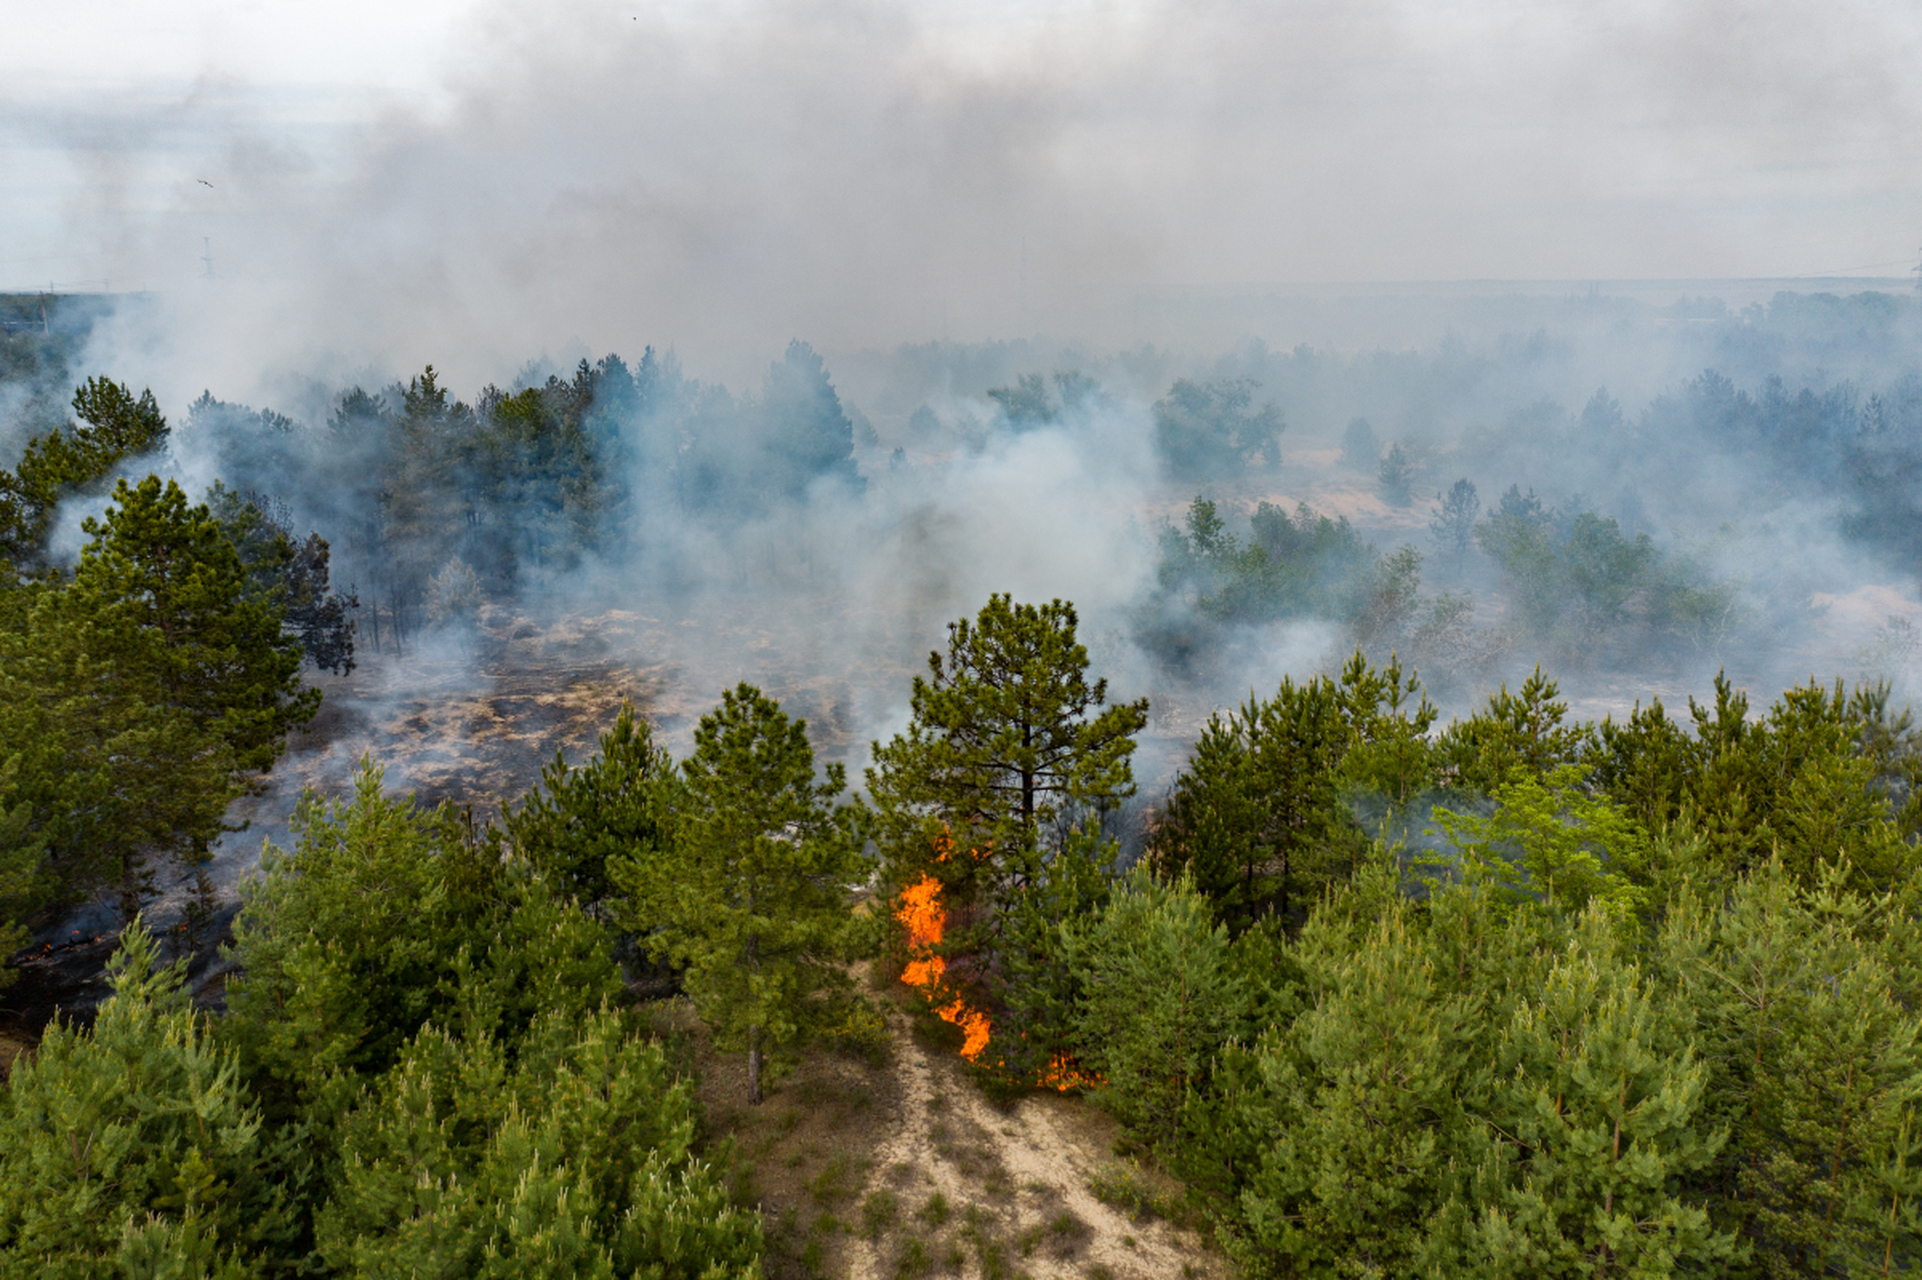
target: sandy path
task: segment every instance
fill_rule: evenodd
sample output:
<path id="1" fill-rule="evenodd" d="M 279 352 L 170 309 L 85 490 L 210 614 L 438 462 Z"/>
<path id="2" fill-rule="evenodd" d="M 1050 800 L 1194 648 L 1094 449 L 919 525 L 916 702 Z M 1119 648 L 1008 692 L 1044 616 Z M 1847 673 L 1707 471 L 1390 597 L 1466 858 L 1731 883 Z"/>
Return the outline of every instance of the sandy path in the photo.
<path id="1" fill-rule="evenodd" d="M 912 1034 L 904 1014 L 893 1012 L 901 1114 L 890 1137 L 879 1147 L 865 1193 L 892 1191 L 902 1225 L 938 1191 L 949 1202 L 954 1219 L 963 1219 L 970 1206 L 1009 1247 L 1011 1273 L 1045 1277 L 1107 1274 L 1117 1280 L 1226 1275 L 1220 1259 L 1204 1251 L 1197 1237 L 1163 1221 L 1139 1222 L 1097 1199 L 1089 1189 L 1092 1177 L 1114 1159 L 1093 1139 L 1078 1100 L 1032 1095 L 1005 1109 L 994 1106 L 975 1087 L 958 1061 L 934 1060 Z M 899 1242 L 888 1234 L 877 1244 L 862 1237 L 848 1241 L 847 1274 L 857 1280 L 889 1280 Z M 1071 1238 L 1050 1229 L 1066 1212 L 1079 1223 Z M 969 1279 L 983 1274 L 977 1258 L 971 1255 L 958 1273 Z M 1027 1255 L 1014 1243 L 1024 1238 L 1036 1241 Z"/>

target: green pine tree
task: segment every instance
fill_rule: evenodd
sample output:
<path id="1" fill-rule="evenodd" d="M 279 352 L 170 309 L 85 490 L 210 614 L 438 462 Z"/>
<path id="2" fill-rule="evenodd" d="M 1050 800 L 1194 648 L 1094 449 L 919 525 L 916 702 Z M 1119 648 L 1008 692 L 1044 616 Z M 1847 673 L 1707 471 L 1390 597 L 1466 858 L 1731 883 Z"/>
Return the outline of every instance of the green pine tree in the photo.
<path id="1" fill-rule="evenodd" d="M 1723 905 L 1691 891 L 1680 894 L 1665 920 L 1656 953 L 1697 1022 L 1714 1114 L 1731 1135 L 1709 1185 L 1718 1220 L 1753 1242 L 1770 1275 L 1820 1275 L 1854 1267 L 1871 1274 L 1884 1255 L 1913 1260 L 1922 1241 L 1915 1231 L 1913 1191 L 1903 1172 L 1914 1148 L 1903 1133 L 1922 1090 L 1922 1020 L 1897 997 L 1897 981 L 1875 938 L 1877 903 L 1848 890 L 1846 869 L 1832 869 L 1820 887 L 1804 888 L 1780 858 L 1734 882 Z"/>
<path id="2" fill-rule="evenodd" d="M 657 1277 L 661 1280 L 742 1280 L 759 1275 L 759 1217 L 730 1203 L 720 1173 L 691 1154 L 697 1126 L 691 1087 L 675 1077 L 662 1046 L 635 1036 L 621 1016 L 605 1009 L 581 1018 L 561 1012 L 540 1018 L 514 1052 L 484 1030 L 459 1035 L 424 1027 L 338 1130 L 339 1186 L 316 1223 L 317 1258 L 341 1274 L 392 1276 L 561 1277 Z"/>
<path id="3" fill-rule="evenodd" d="M 48 902 L 72 901 L 105 886 L 111 888 L 129 920 L 150 892 L 152 875 L 166 861 L 194 862 L 223 828 L 224 813 L 241 788 L 232 748 L 216 732 L 167 698 L 154 677 L 153 643 L 115 602 L 46 581 L 6 592 L 13 617 L 0 628 L 0 810 L 11 834 L 3 860 L 9 919 Z"/>
<path id="4" fill-rule="evenodd" d="M 757 689 L 744 683 L 729 691 L 696 728 L 694 753 L 682 763 L 683 787 L 673 842 L 609 861 L 608 873 L 624 895 L 620 922 L 644 934 L 651 951 L 685 968 L 684 987 L 721 1045 L 747 1052 L 750 1102 L 761 1102 L 763 1069 L 769 1056 L 799 1040 L 849 982 L 845 969 L 861 929 L 851 910 L 851 889 L 866 877 L 867 867 L 849 827 L 850 811 L 832 804 L 845 787 L 843 769 L 832 764 L 818 783 L 803 721 L 791 719 Z"/>
<path id="5" fill-rule="evenodd" d="M 1450 974 L 1436 964 L 1409 908 L 1395 903 L 1357 937 L 1332 921 L 1310 923 L 1301 948 L 1314 1007 L 1258 1045 L 1256 1065 L 1259 1086 L 1247 1099 L 1248 1121 L 1260 1134 L 1261 1156 L 1240 1196 L 1230 1251 L 1259 1275 L 1391 1276 L 1413 1274 L 1433 1217 L 1458 1195 L 1481 1149 L 1481 1132 L 1470 1113 L 1487 1098 L 1492 1067 L 1488 1032 L 1477 996 L 1451 991 Z"/>
<path id="6" fill-rule="evenodd" d="M 1509 781 L 1516 767 L 1540 776 L 1561 765 L 1579 763 L 1592 742 L 1594 730 L 1587 724 L 1566 725 L 1568 703 L 1560 698 L 1558 685 L 1537 667 L 1515 695 L 1503 685 L 1480 713 L 1451 723 L 1436 739 L 1435 753 L 1444 781 L 1455 787 L 1486 796 Z"/>
<path id="7" fill-rule="evenodd" d="M 363 760 L 350 799 L 324 803 L 309 792 L 293 814 L 294 849 L 263 848 L 260 877 L 244 881 L 231 954 L 240 971 L 228 984 L 229 1013 L 221 1032 L 238 1047 L 270 1120 L 326 1122 L 349 1103 L 361 1079 L 387 1071 L 408 1039 L 429 1021 L 454 1022 L 456 989 L 466 993 L 458 1015 L 478 1031 L 513 1038 L 545 1011 L 590 1009 L 620 989 L 604 930 L 562 903 L 524 863 L 504 856 L 498 840 L 476 834 L 450 805 L 423 811 L 408 797 L 384 796 L 380 768 Z"/>
<path id="8" fill-rule="evenodd" d="M 977 1065 L 991 1066 L 1009 1080 L 1027 1083 L 1064 1076 L 1078 1054 L 1077 1020 L 1086 976 L 1076 925 L 1107 899 L 1119 845 L 1087 827 L 1076 830 L 1045 858 L 1039 874 L 1026 891 L 1008 903 L 1000 945 L 1001 1002 L 995 1013 L 991 1058 L 976 1058 Z"/>
<path id="9" fill-rule="evenodd" d="M 1203 1084 L 1216 1053 L 1240 1027 L 1255 994 L 1235 962 L 1226 926 L 1217 924 L 1209 903 L 1187 876 L 1173 884 L 1161 883 L 1138 866 L 1097 914 L 1086 920 L 1078 947 L 1085 985 L 1077 1020 L 1079 1061 L 1101 1081 L 1093 1096 L 1133 1134 L 1150 1145 L 1165 1146 L 1177 1136 L 1186 1099 Z"/>
<path id="10" fill-rule="evenodd" d="M 1251 699 L 1237 711 L 1210 717 L 1150 836 L 1150 859 L 1164 877 L 1188 872 L 1235 934 L 1271 913 L 1294 926 L 1326 884 L 1351 872 L 1363 842 L 1349 805 L 1364 805 L 1393 817 L 1433 783 L 1429 749 L 1423 735 L 1436 715 L 1425 696 L 1409 705 L 1422 686 L 1412 673 L 1405 678 L 1397 659 L 1377 669 L 1357 650 L 1337 681 L 1318 676 L 1298 684 L 1286 676 L 1272 699 Z"/>
<path id="11" fill-rule="evenodd" d="M 252 590 L 249 575 L 227 533 L 205 505 L 192 506 L 176 483 L 149 476 L 135 487 L 121 480 L 104 515 L 82 525 L 91 536 L 75 572 L 71 588 L 139 641 L 141 647 L 120 657 L 150 675 L 162 700 L 229 744 L 239 771 L 264 773 L 284 750 L 287 730 L 309 722 L 319 705 L 320 691 L 302 688 L 298 676 L 304 654 L 298 637 L 283 635 L 283 602 Z"/>
<path id="12" fill-rule="evenodd" d="M 1696 1175 L 1713 1163 L 1727 1138 L 1706 1107 L 1711 1072 L 1692 1053 L 1690 1010 L 1667 993 L 1653 988 L 1619 946 L 1620 931 L 1599 902 L 1583 917 L 1575 938 L 1542 982 L 1526 987 L 1497 1051 L 1504 1070 L 1487 1105 L 1495 1147 L 1479 1203 L 1466 1206 L 1465 1253 L 1474 1274 L 1534 1277 L 1612 1274 L 1647 1278 L 1717 1270 L 1738 1253 L 1733 1233 L 1713 1227 L 1703 1197 L 1688 1190 Z"/>
<path id="13" fill-rule="evenodd" d="M 1077 617 L 1072 604 L 1018 605 L 1007 595 L 994 595 L 975 619 L 951 623 L 947 655 L 929 654 L 929 676 L 914 679 L 909 728 L 885 745 L 876 742 L 866 778 L 891 879 L 899 887 L 930 874 L 942 882 L 951 920 L 944 951 L 974 954 L 984 962 L 999 950 L 1011 903 L 1040 880 L 1046 860 L 1073 822 L 1134 794 L 1130 758 L 1147 719 L 1147 699 L 1107 705 L 1107 681 L 1087 679 L 1088 651 L 1076 638 Z"/>
<path id="14" fill-rule="evenodd" d="M 80 420 L 63 431 L 31 439 L 14 473 L 0 472 L 0 558 L 18 571 L 39 567 L 60 500 L 95 491 L 119 462 L 158 450 L 168 438 L 168 426 L 149 390 L 135 398 L 125 386 L 100 378 L 91 378 L 74 392 L 73 407 Z"/>
<path id="15" fill-rule="evenodd" d="M 624 700 L 612 728 L 600 736 L 598 753 L 585 764 L 569 767 L 560 753 L 542 772 L 541 781 L 505 819 L 507 837 L 518 853 L 561 892 L 587 906 L 604 901 L 613 893 L 606 866 L 613 856 L 643 857 L 668 843 L 677 777 L 668 753 L 654 747 L 649 724 Z"/>
<path id="16" fill-rule="evenodd" d="M 157 943 L 137 919 L 128 926 L 109 969 L 114 994 L 101 1006 L 90 1029 L 57 1020 L 32 1054 L 21 1056 L 0 1099 L 0 1276 L 25 1278 L 112 1275 L 257 1275 L 257 1249 L 276 1241 L 287 1222 L 262 1121 L 232 1054 L 217 1045 L 183 989 L 183 964 L 161 965 Z"/>

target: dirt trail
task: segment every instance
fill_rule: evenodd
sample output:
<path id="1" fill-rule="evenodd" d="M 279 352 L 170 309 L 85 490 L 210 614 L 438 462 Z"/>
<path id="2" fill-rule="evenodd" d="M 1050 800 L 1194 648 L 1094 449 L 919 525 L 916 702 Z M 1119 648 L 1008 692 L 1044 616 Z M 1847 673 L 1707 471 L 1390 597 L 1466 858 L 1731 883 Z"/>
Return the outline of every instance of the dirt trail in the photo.
<path id="1" fill-rule="evenodd" d="M 1205 1251 L 1197 1236 L 1161 1220 L 1139 1221 L 1096 1198 L 1090 1189 L 1093 1178 L 1118 1163 L 1106 1148 L 1113 1129 L 1078 1100 L 1050 1095 L 1030 1095 L 1002 1109 L 981 1094 L 958 1059 L 930 1051 L 916 1040 L 904 1015 L 892 1011 L 900 1116 L 877 1152 L 864 1197 L 894 1210 L 890 1225 L 848 1242 L 845 1274 L 857 1280 L 886 1280 L 918 1269 L 902 1253 L 925 1234 L 938 1255 L 943 1224 L 949 1227 L 949 1257 L 935 1268 L 968 1278 L 1023 1274 L 1035 1277 L 1104 1276 L 1117 1280 L 1226 1275 L 1221 1259 Z M 1005 1249 L 1005 1268 L 988 1264 L 981 1240 L 998 1240 Z M 937 1193 L 944 1206 L 932 1213 Z"/>

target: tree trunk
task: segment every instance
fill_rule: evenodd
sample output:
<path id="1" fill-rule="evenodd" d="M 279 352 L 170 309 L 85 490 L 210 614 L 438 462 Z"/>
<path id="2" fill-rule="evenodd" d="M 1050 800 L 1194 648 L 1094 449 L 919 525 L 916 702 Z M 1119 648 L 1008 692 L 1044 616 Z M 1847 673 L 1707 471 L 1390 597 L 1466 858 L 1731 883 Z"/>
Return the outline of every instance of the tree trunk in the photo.
<path id="1" fill-rule="evenodd" d="M 1022 793 L 1022 817 L 1024 834 L 1031 832 L 1035 805 L 1035 775 L 1031 769 L 1024 767 L 1021 773 Z M 1031 747 L 1033 730 L 1032 724 L 1024 721 L 1022 727 L 1022 742 L 1025 762 L 1025 752 Z"/>
<path id="2" fill-rule="evenodd" d="M 762 1028 L 757 1024 L 750 1024 L 748 1031 L 748 1079 L 750 1105 L 759 1106 L 762 1101 L 761 1079 L 762 1069 Z M 758 974 L 760 968 L 758 952 L 758 934 L 750 933 L 747 938 L 746 955 L 750 972 Z M 754 893 L 751 887 L 747 896 L 749 912 L 753 909 Z"/>

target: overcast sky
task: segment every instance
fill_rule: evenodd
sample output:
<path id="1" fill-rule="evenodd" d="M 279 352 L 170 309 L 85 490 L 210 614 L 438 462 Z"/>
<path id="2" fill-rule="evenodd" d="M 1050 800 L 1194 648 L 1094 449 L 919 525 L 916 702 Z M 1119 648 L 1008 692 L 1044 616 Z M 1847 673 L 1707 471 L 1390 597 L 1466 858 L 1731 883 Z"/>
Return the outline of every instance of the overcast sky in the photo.
<path id="1" fill-rule="evenodd" d="M 598 349 L 675 341 L 688 350 L 768 345 L 798 332 L 828 346 L 1069 326 L 1090 302 L 1180 282 L 1904 275 L 1922 241 L 1922 7 L 1911 3 L 1555 2 L 708 4 L 307 0 L 0 0 L 0 284 L 191 290 L 210 246 L 230 339 L 256 359 L 289 360 L 318 343 L 341 353 L 536 350 L 577 338 Z"/>

